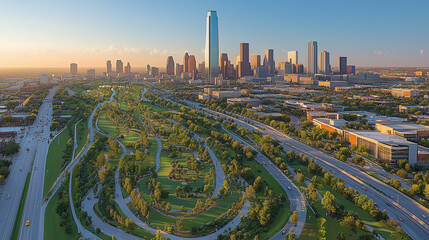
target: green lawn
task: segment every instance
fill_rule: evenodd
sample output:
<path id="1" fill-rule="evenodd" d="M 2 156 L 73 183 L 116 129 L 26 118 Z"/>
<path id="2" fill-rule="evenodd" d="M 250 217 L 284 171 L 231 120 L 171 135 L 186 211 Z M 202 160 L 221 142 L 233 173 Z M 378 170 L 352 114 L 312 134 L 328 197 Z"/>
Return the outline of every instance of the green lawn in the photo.
<path id="1" fill-rule="evenodd" d="M 108 133 L 109 135 L 114 136 L 116 135 L 114 131 L 118 127 L 119 127 L 120 131 L 120 135 L 124 135 L 124 139 L 120 138 L 117 140 L 119 140 L 125 145 L 130 144 L 128 143 L 133 143 L 139 139 L 140 138 L 139 134 L 138 134 L 133 131 L 127 131 L 122 127 L 121 126 L 117 126 L 107 118 L 105 112 L 101 112 L 99 115 L 98 122 L 98 127 L 103 131 Z"/>
<path id="2" fill-rule="evenodd" d="M 19 206 L 16 217 L 14 223 L 13 231 L 12 231 L 10 239 L 13 240 L 19 239 L 18 238 L 18 237 L 21 225 L 21 221 L 25 204 L 27 193 L 28 191 L 31 174 L 32 173 L 28 173 L 26 179 L 23 191 L 21 197 Z"/>
<path id="3" fill-rule="evenodd" d="M 54 195 L 49 203 L 46 208 L 45 212 L 44 235 L 44 239 L 48 240 L 53 239 L 51 240 L 60 239 L 77 239 L 78 233 L 76 224 L 75 224 L 73 220 L 73 226 L 72 228 L 73 230 L 71 234 L 67 234 L 64 229 L 64 228 L 59 225 L 60 220 L 60 216 L 56 213 L 56 207 L 59 200 L 58 194 L 58 190 Z"/>
<path id="4" fill-rule="evenodd" d="M 62 160 L 63 153 L 66 148 L 66 143 L 70 138 L 69 133 L 67 129 L 66 129 L 53 139 L 49 147 L 46 163 L 45 176 L 44 186 L 43 190 L 44 196 L 46 196 L 59 175 L 63 164 L 63 158 Z"/>
<path id="5" fill-rule="evenodd" d="M 87 138 L 89 131 L 88 126 L 88 122 L 87 120 L 83 120 L 79 122 L 76 128 L 77 130 L 77 143 L 78 145 L 75 151 L 75 154 L 78 154 L 86 143 L 87 142 Z"/>

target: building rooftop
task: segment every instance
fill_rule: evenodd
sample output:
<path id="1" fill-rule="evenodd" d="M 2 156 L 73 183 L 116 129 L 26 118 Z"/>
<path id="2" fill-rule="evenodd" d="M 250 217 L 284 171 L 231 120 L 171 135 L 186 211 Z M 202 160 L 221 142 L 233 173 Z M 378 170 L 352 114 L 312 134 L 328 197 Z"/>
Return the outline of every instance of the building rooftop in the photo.
<path id="1" fill-rule="evenodd" d="M 380 132 L 374 131 L 369 131 L 351 130 L 347 130 L 347 131 L 360 136 L 368 138 L 373 139 L 379 142 L 391 145 L 396 144 L 413 145 L 417 143 L 410 142 L 403 138 L 397 136 L 386 134 Z"/>

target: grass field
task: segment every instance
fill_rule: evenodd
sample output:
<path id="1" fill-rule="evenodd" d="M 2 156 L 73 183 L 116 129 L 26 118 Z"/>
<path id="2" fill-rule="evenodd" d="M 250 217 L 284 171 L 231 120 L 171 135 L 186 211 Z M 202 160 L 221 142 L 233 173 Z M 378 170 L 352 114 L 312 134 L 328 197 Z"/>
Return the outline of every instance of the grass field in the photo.
<path id="1" fill-rule="evenodd" d="M 105 112 L 101 112 L 99 115 L 98 122 L 98 127 L 103 131 L 108 133 L 109 135 L 114 136 L 116 135 L 114 131 L 118 127 L 119 127 L 120 131 L 120 135 L 124 135 L 124 139 L 120 138 L 117 140 L 119 140 L 125 145 L 130 144 L 128 143 L 133 143 L 139 139 L 140 138 L 139 134 L 138 134 L 133 131 L 127 131 L 122 127 L 121 126 L 117 126 L 107 118 Z"/>
<path id="2" fill-rule="evenodd" d="M 45 176 L 44 186 L 43 191 L 43 195 L 46 196 L 52 186 L 59 175 L 63 164 L 62 155 L 63 157 L 63 152 L 66 148 L 66 143 L 70 138 L 69 133 L 67 129 L 66 129 L 53 139 L 49 147 L 46 163 Z"/>
<path id="3" fill-rule="evenodd" d="M 72 222 L 73 226 L 72 229 L 73 229 L 71 234 L 67 234 L 64 229 L 63 227 L 59 226 L 60 218 L 60 217 L 56 212 L 56 207 L 59 200 L 58 194 L 58 190 L 53 196 L 51 200 L 47 206 L 45 212 L 44 235 L 44 239 L 46 240 L 65 239 L 77 239 L 78 234 L 77 227 L 74 221 Z"/>
<path id="4" fill-rule="evenodd" d="M 88 124 L 87 120 L 83 120 L 79 122 L 76 128 L 77 132 L 77 147 L 75 151 L 75 154 L 79 153 L 83 147 L 86 143 L 89 130 L 87 126 L 88 126 Z"/>
<path id="5" fill-rule="evenodd" d="M 18 237 L 21 225 L 21 221 L 25 204 L 27 193 L 28 191 L 31 174 L 32 173 L 28 173 L 26 179 L 23 191 L 21 197 L 20 202 L 17 213 L 14 223 L 13 231 L 12 231 L 10 239 L 13 240 L 19 239 L 18 238 Z"/>

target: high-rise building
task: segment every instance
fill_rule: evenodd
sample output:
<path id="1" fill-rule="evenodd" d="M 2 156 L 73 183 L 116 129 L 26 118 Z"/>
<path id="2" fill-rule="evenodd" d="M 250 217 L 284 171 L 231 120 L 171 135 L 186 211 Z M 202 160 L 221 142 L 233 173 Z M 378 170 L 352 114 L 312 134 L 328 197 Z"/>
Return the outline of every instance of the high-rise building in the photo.
<path id="1" fill-rule="evenodd" d="M 123 62 L 121 60 L 117 60 L 116 63 L 116 73 L 123 73 Z"/>
<path id="2" fill-rule="evenodd" d="M 220 75 L 221 73 L 223 77 L 226 77 L 228 71 L 227 67 L 228 59 L 227 53 L 222 53 L 220 57 L 219 63 Z"/>
<path id="3" fill-rule="evenodd" d="M 166 63 L 166 68 L 168 76 L 169 75 L 174 75 L 174 61 L 172 56 L 168 56 Z"/>
<path id="4" fill-rule="evenodd" d="M 107 76 L 111 76 L 112 70 L 112 65 L 110 60 L 108 60 L 107 63 L 107 71 L 106 69 Z"/>
<path id="5" fill-rule="evenodd" d="M 254 69 L 261 66 L 261 56 L 259 55 L 254 55 L 252 56 L 251 57 L 251 69 Z"/>
<path id="6" fill-rule="evenodd" d="M 330 74 L 330 56 L 329 52 L 325 51 L 321 51 L 320 54 L 320 73 L 325 74 Z"/>
<path id="7" fill-rule="evenodd" d="M 205 75 L 205 61 L 203 61 L 203 62 L 199 64 L 198 71 L 200 75 L 201 77 L 201 75 Z"/>
<path id="8" fill-rule="evenodd" d="M 190 55 L 189 57 L 188 64 L 188 69 L 189 73 L 192 73 L 193 75 L 193 70 L 196 69 L 196 60 L 194 55 Z"/>
<path id="9" fill-rule="evenodd" d="M 189 56 L 187 52 L 186 52 L 183 58 L 183 67 L 184 65 L 183 69 L 183 72 L 189 72 Z"/>
<path id="10" fill-rule="evenodd" d="M 146 73 L 149 77 L 150 73 L 151 68 L 149 64 L 148 64 L 146 68 Z"/>
<path id="11" fill-rule="evenodd" d="M 304 73 L 304 69 L 303 64 L 294 64 L 293 67 L 293 73 L 299 74 L 303 74 Z"/>
<path id="12" fill-rule="evenodd" d="M 278 67 L 278 75 L 292 74 L 293 72 L 293 68 L 291 63 L 287 62 L 279 62 Z"/>
<path id="13" fill-rule="evenodd" d="M 151 72 L 150 73 L 152 74 L 149 74 L 153 77 L 155 77 L 159 75 L 159 69 L 156 67 L 151 67 Z"/>
<path id="14" fill-rule="evenodd" d="M 218 26 L 218 19 L 216 11 L 208 11 L 207 15 L 206 30 L 206 34 L 205 57 L 205 66 L 206 70 L 205 73 L 207 76 L 208 81 L 209 79 L 210 84 L 213 84 L 215 79 L 218 75 L 219 71 L 219 49 Z"/>
<path id="15" fill-rule="evenodd" d="M 238 76 L 240 77 L 247 76 L 251 76 L 250 71 L 249 52 L 249 43 L 240 43 L 240 60 L 238 66 Z"/>
<path id="16" fill-rule="evenodd" d="M 264 63 L 264 68 L 265 66 L 268 70 L 269 74 L 274 74 L 275 68 L 274 56 L 273 49 L 267 49 L 265 50 Z"/>
<path id="17" fill-rule="evenodd" d="M 288 51 L 288 62 L 292 64 L 298 64 L 298 51 Z"/>
<path id="18" fill-rule="evenodd" d="M 95 69 L 88 69 L 87 72 L 87 77 L 93 79 L 95 78 Z"/>
<path id="19" fill-rule="evenodd" d="M 317 60 L 318 46 L 317 41 L 308 41 L 307 46 L 307 73 L 310 74 L 317 74 L 318 66 Z"/>
<path id="20" fill-rule="evenodd" d="M 78 74 L 78 70 L 77 65 L 76 63 L 71 63 L 70 66 L 70 72 L 72 75 L 76 75 Z"/>
<path id="21" fill-rule="evenodd" d="M 181 65 L 178 63 L 176 63 L 175 71 L 175 75 L 178 76 L 180 76 L 183 71 L 183 65 Z M 168 63 L 167 64 L 168 66 Z"/>
<path id="22" fill-rule="evenodd" d="M 339 65 L 338 63 L 339 68 L 338 66 L 339 70 L 338 68 L 340 74 L 347 74 L 347 57 L 339 57 Z"/>
<path id="23" fill-rule="evenodd" d="M 131 73 L 131 69 L 130 62 L 127 62 L 127 65 L 125 69 L 126 69 L 125 72 L 126 73 Z"/>

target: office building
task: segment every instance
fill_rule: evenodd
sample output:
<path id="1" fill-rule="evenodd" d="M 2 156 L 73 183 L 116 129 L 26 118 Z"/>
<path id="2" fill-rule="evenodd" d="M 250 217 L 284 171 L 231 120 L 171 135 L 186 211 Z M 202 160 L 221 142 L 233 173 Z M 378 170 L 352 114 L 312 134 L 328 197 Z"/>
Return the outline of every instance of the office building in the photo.
<path id="1" fill-rule="evenodd" d="M 347 57 L 339 57 L 338 70 L 339 74 L 347 74 Z"/>
<path id="2" fill-rule="evenodd" d="M 70 66 L 70 73 L 74 76 L 78 74 L 78 70 L 77 65 L 76 63 L 71 63 Z"/>
<path id="3" fill-rule="evenodd" d="M 308 41 L 307 46 L 307 73 L 311 75 L 313 74 L 317 74 L 318 66 L 317 56 L 318 50 L 318 46 L 317 41 Z"/>
<path id="4" fill-rule="evenodd" d="M 404 97 L 410 98 L 411 97 L 416 97 L 420 95 L 420 94 L 419 90 L 415 89 L 410 89 L 396 88 L 392 88 L 391 91 L 392 96 L 395 97 L 401 98 Z"/>
<path id="5" fill-rule="evenodd" d="M 428 138 L 429 136 L 429 127 L 423 125 L 417 124 L 410 122 L 395 122 L 387 121 L 385 122 L 380 122 L 376 123 L 375 128 L 379 131 L 386 134 L 393 135 L 412 141 L 417 141 L 423 138 Z"/>
<path id="6" fill-rule="evenodd" d="M 107 63 L 107 68 L 106 72 L 107 76 L 111 76 L 112 72 L 112 65 L 110 60 L 108 60 Z"/>
<path id="7" fill-rule="evenodd" d="M 124 72 L 127 73 L 131 73 L 131 67 L 129 62 L 127 62 L 127 66 L 126 64 Z"/>
<path id="8" fill-rule="evenodd" d="M 227 66 L 228 60 L 228 58 L 227 53 L 222 53 L 220 57 L 219 63 L 220 65 L 219 64 L 220 71 L 220 75 L 221 73 L 223 77 L 226 77 L 228 72 Z"/>
<path id="9" fill-rule="evenodd" d="M 205 74 L 205 63 L 203 60 L 203 62 L 199 64 L 198 69 L 198 73 L 199 71 L 200 76 L 204 76 Z M 182 66 L 182 71 L 183 69 L 183 64 Z"/>
<path id="10" fill-rule="evenodd" d="M 353 65 L 348 65 L 347 68 L 347 73 L 348 75 L 352 75 L 356 74 L 355 70 L 355 66 Z"/>
<path id="11" fill-rule="evenodd" d="M 175 75 L 178 76 L 180 76 L 183 71 L 183 65 L 181 65 L 178 63 L 176 63 L 175 71 Z"/>
<path id="12" fill-rule="evenodd" d="M 238 76 L 241 77 L 246 76 L 250 76 L 250 71 L 249 52 L 249 43 L 240 43 L 240 54 L 238 66 Z"/>
<path id="13" fill-rule="evenodd" d="M 298 74 L 303 74 L 304 72 L 304 68 L 303 64 L 294 64 L 293 67 L 293 73 Z"/>
<path id="14" fill-rule="evenodd" d="M 288 62 L 292 64 L 298 64 L 298 51 L 289 51 L 288 54 Z"/>
<path id="15" fill-rule="evenodd" d="M 123 62 L 121 60 L 117 60 L 116 63 L 116 73 L 123 73 Z"/>
<path id="16" fill-rule="evenodd" d="M 95 69 L 88 69 L 87 72 L 87 77 L 91 79 L 94 79 L 95 77 Z"/>
<path id="17" fill-rule="evenodd" d="M 166 63 L 166 68 L 168 76 L 169 75 L 174 75 L 174 61 L 172 56 L 168 56 Z"/>
<path id="18" fill-rule="evenodd" d="M 273 49 L 266 49 L 265 52 L 264 61 L 263 66 L 267 68 L 270 75 L 274 74 L 275 70 L 275 66 L 274 57 Z"/>
<path id="19" fill-rule="evenodd" d="M 292 74 L 293 72 L 293 68 L 291 63 L 287 62 L 279 62 L 278 67 L 278 75 L 283 76 L 286 74 Z"/>
<path id="20" fill-rule="evenodd" d="M 187 52 L 186 52 L 183 58 L 183 72 L 189 72 L 189 56 Z"/>
<path id="21" fill-rule="evenodd" d="M 216 11 L 208 11 L 207 15 L 206 30 L 206 34 L 205 57 L 205 66 L 207 78 L 211 84 L 214 84 L 214 78 L 218 76 L 219 72 L 219 49 L 218 26 L 218 19 Z"/>
<path id="22" fill-rule="evenodd" d="M 189 58 L 188 63 L 188 67 L 189 73 L 193 74 L 194 70 L 195 68 L 196 70 L 196 60 L 194 55 L 190 55 Z"/>
<path id="23" fill-rule="evenodd" d="M 149 64 L 146 66 L 146 74 L 149 75 L 150 75 L 150 72 L 151 68 Z"/>
<path id="24" fill-rule="evenodd" d="M 320 54 L 320 73 L 323 74 L 330 74 L 330 56 L 329 52 L 325 51 L 321 51 Z"/>
<path id="25" fill-rule="evenodd" d="M 150 75 L 153 77 L 155 77 L 159 75 L 159 69 L 156 67 L 151 67 L 151 70 Z"/>
<path id="26" fill-rule="evenodd" d="M 261 56 L 259 55 L 253 55 L 255 56 L 251 56 L 251 69 L 255 69 L 256 68 L 261 67 Z"/>

